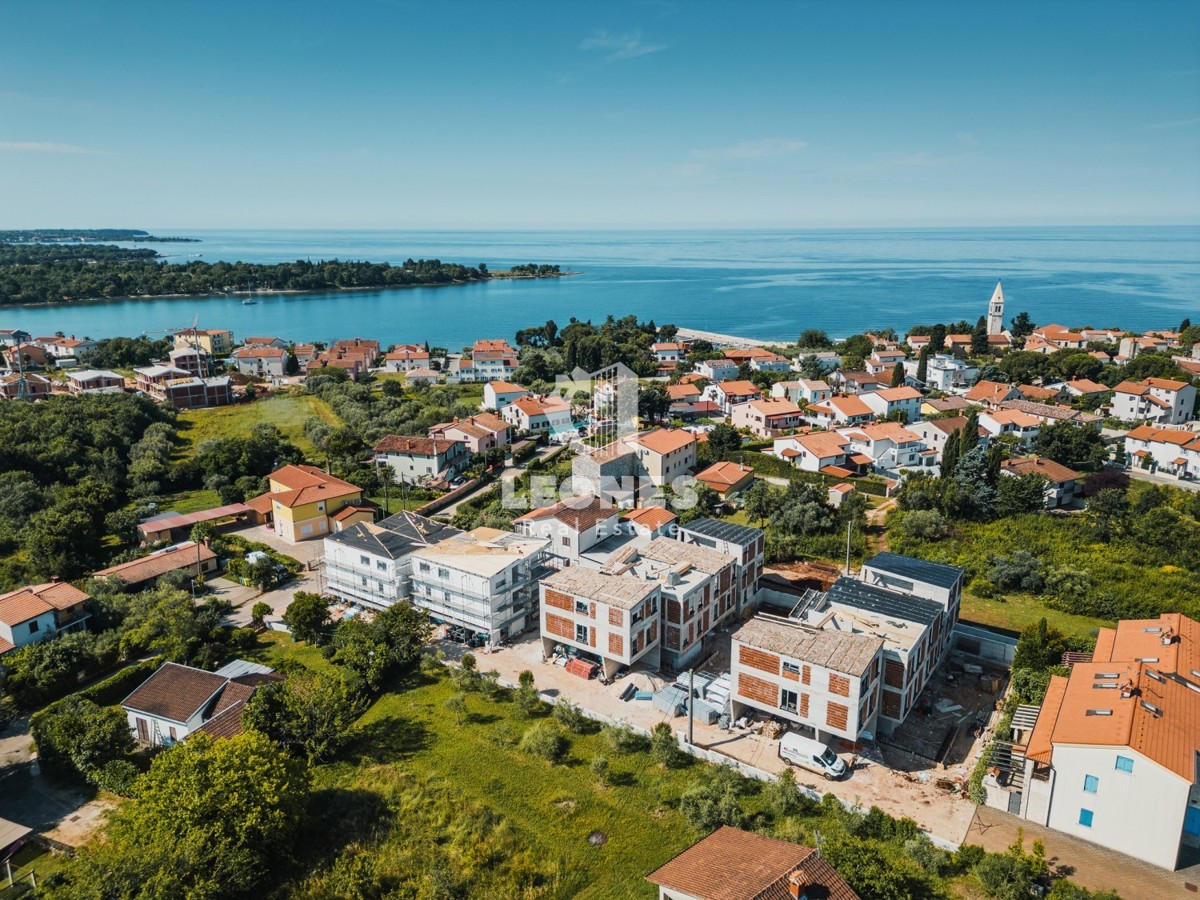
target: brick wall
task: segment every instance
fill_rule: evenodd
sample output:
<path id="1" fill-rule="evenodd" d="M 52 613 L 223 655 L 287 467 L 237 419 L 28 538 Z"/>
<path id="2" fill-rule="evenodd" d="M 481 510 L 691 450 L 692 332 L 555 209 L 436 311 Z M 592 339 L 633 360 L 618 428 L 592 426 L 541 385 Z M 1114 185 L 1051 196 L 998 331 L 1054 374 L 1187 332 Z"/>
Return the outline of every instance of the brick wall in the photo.
<path id="1" fill-rule="evenodd" d="M 545 615 L 546 623 L 546 629 L 549 633 L 569 640 L 573 640 L 575 635 L 574 628 L 574 624 L 571 620 L 549 613 Z"/>
<path id="2" fill-rule="evenodd" d="M 829 677 L 829 691 L 833 694 L 844 697 L 848 697 L 850 692 L 850 683 L 849 679 L 839 674 L 830 672 Z"/>
<path id="3" fill-rule="evenodd" d="M 772 707 L 777 707 L 779 700 L 778 688 L 774 684 L 758 677 L 744 673 L 738 673 L 737 693 L 741 696 Z"/>
<path id="4" fill-rule="evenodd" d="M 780 658 L 776 655 L 738 644 L 738 661 L 743 665 L 776 675 L 780 672 Z"/>
<path id="5" fill-rule="evenodd" d="M 620 656 L 624 656 L 623 645 L 623 637 L 618 634 L 610 633 L 608 636 L 608 648 L 610 653 Z"/>
<path id="6" fill-rule="evenodd" d="M 883 714 L 891 718 L 897 719 L 900 717 L 901 699 L 901 695 L 892 691 L 884 690 L 883 695 L 882 710 Z"/>
<path id="7" fill-rule="evenodd" d="M 827 724 L 831 727 L 846 731 L 848 720 L 848 707 L 841 704 L 831 702 L 827 704 Z"/>
<path id="8" fill-rule="evenodd" d="M 544 602 L 548 605 L 557 608 L 570 611 L 574 609 L 574 602 L 572 597 L 554 590 L 546 589 L 544 592 Z"/>
<path id="9" fill-rule="evenodd" d="M 904 682 L 904 668 L 903 664 L 895 660 L 889 659 L 885 661 L 885 684 L 892 687 L 902 687 Z"/>
<path id="10" fill-rule="evenodd" d="M 623 625 L 624 621 L 624 614 L 622 610 L 611 606 L 608 613 L 608 620 L 610 625 L 619 627 Z"/>

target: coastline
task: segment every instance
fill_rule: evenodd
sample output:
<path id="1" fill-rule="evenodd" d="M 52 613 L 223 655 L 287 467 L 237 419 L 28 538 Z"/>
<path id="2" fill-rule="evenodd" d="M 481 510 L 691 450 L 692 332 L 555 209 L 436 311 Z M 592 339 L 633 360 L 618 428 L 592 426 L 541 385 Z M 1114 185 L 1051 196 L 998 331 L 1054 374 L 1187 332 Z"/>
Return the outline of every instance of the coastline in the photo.
<path id="1" fill-rule="evenodd" d="M 785 345 L 793 341 L 789 338 L 774 338 L 770 339 L 743 337 L 689 328 L 679 326 L 677 330 L 677 336 L 686 340 L 693 340 L 700 339 L 709 341 L 715 346 L 746 349 L 774 345 Z"/>

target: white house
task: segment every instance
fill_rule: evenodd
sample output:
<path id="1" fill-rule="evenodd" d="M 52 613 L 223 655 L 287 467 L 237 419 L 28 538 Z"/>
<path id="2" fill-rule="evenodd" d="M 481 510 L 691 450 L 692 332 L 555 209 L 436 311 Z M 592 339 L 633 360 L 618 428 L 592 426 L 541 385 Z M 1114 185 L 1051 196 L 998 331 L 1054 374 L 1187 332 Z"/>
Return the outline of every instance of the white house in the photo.
<path id="1" fill-rule="evenodd" d="M 1075 506 L 1082 502 L 1084 493 L 1083 475 L 1050 459 L 1035 456 L 1003 460 L 1000 469 L 1000 474 L 1015 477 L 1035 475 L 1045 479 L 1044 493 L 1046 509 L 1054 509 Z"/>
<path id="2" fill-rule="evenodd" d="M 22 646 L 55 636 L 57 632 L 55 621 L 55 607 L 44 599 L 23 589 L 0 597 L 0 656 Z"/>
<path id="3" fill-rule="evenodd" d="M 718 404 L 722 411 L 727 416 L 731 415 L 734 406 L 762 398 L 762 391 L 750 381 L 738 380 L 731 380 L 709 385 L 705 390 L 702 397 Z"/>
<path id="4" fill-rule="evenodd" d="M 516 533 L 531 537 L 546 538 L 549 542 L 546 552 L 562 560 L 574 562 L 600 542 L 621 532 L 619 517 L 620 510 L 612 504 L 592 494 L 579 497 L 569 497 L 549 506 L 534 509 L 516 518 L 512 523 Z"/>
<path id="5" fill-rule="evenodd" d="M 905 426 L 907 430 L 918 436 L 927 449 L 933 451 L 935 460 L 940 463 L 945 446 L 949 438 L 965 426 L 968 420 L 965 416 L 956 416 L 919 422 Z M 978 430 L 981 444 L 987 442 L 988 434 L 981 426 Z"/>
<path id="6" fill-rule="evenodd" d="M 1043 423 L 1040 419 L 1027 413 L 1011 409 L 988 409 L 981 412 L 978 417 L 980 427 L 988 433 L 989 437 L 1013 436 L 1021 446 L 1027 446 L 1038 433 Z"/>
<path id="7" fill-rule="evenodd" d="M 1158 470 L 1170 475 L 1183 478 L 1200 478 L 1200 433 L 1179 428 L 1159 428 L 1149 425 L 1139 425 L 1126 434 L 1124 448 L 1127 462 L 1140 468 Z"/>
<path id="8" fill-rule="evenodd" d="M 928 356 L 926 363 L 926 375 L 924 384 L 930 389 L 948 393 L 967 389 L 976 379 L 979 369 L 968 362 L 947 354 L 937 354 Z M 906 376 L 916 379 L 920 362 L 916 359 L 911 359 L 904 362 Z"/>
<path id="9" fill-rule="evenodd" d="M 286 349 L 267 345 L 243 346 L 230 353 L 229 361 L 244 375 L 268 378 L 281 378 L 285 376 L 288 355 Z"/>
<path id="10" fill-rule="evenodd" d="M 936 453 L 926 448 L 920 437 L 897 422 L 882 422 L 861 426 L 839 429 L 839 434 L 848 441 L 851 454 L 861 454 L 869 457 L 874 467 L 888 471 L 919 468 L 933 465 L 936 460 Z"/>
<path id="11" fill-rule="evenodd" d="M 216 737 L 227 737 L 241 733 L 241 719 L 245 706 L 260 683 L 266 680 L 279 680 L 267 667 L 240 660 L 236 660 L 214 673 L 168 661 L 121 702 L 132 734 L 139 743 L 155 746 L 170 746 L 196 732 L 205 731 Z"/>
<path id="12" fill-rule="evenodd" d="M 544 538 L 534 538 L 490 528 L 477 528 L 415 551 L 411 557 L 411 598 L 413 605 L 426 610 L 435 622 L 459 626 L 493 643 L 515 636 L 537 622 L 538 581 L 547 573 L 544 563 L 549 541 Z"/>
<path id="13" fill-rule="evenodd" d="M 392 467 L 395 482 L 411 484 L 452 479 L 470 464 L 471 455 L 464 442 L 438 438 L 388 435 L 374 447 L 375 459 Z"/>
<path id="14" fill-rule="evenodd" d="M 736 379 L 739 369 L 738 365 L 730 360 L 722 358 L 701 361 L 695 365 L 695 371 L 699 374 L 713 382 Z"/>
<path id="15" fill-rule="evenodd" d="M 1155 619 L 1121 621 L 1115 629 L 1099 629 L 1091 662 L 1074 664 L 1068 677 L 1052 676 L 1026 747 L 1023 788 L 1016 798 L 1021 817 L 1173 871 L 1179 864 L 1184 849 L 1200 847 L 1200 786 L 1198 782 L 1196 721 L 1200 721 L 1200 623 L 1174 612 Z"/>
<path id="16" fill-rule="evenodd" d="M 1196 388 L 1191 384 L 1176 380 L 1157 378 L 1147 378 L 1140 382 L 1122 382 L 1114 388 L 1112 400 L 1112 414 L 1114 418 L 1129 422 L 1144 422 L 1161 425 L 1183 424 L 1192 420 L 1196 401 Z"/>
<path id="17" fill-rule="evenodd" d="M 916 422 L 921 416 L 920 408 L 923 397 L 922 393 L 911 386 L 900 386 L 876 391 L 869 391 L 858 394 L 857 398 L 867 405 L 878 418 L 888 418 L 902 413 L 906 422 Z"/>
<path id="18" fill-rule="evenodd" d="M 799 379 L 794 381 L 777 382 L 772 387 L 771 396 L 775 398 L 787 399 L 797 403 L 803 401 L 809 404 L 819 403 L 831 397 L 833 392 L 829 385 L 822 380 Z"/>
<path id="19" fill-rule="evenodd" d="M 752 357 L 749 361 L 749 365 L 752 370 L 762 372 L 787 372 L 791 370 L 791 360 L 781 355 L 769 352 Z"/>
<path id="20" fill-rule="evenodd" d="M 802 411 L 798 405 L 787 399 L 772 398 L 754 400 L 736 405 L 732 408 L 731 423 L 735 428 L 745 428 L 762 438 L 772 438 L 798 427 L 804 423 Z"/>
<path id="21" fill-rule="evenodd" d="M 393 373 L 403 373 L 416 369 L 430 368 L 430 353 L 421 346 L 413 344 L 403 344 L 395 347 L 384 355 L 384 370 Z"/>
<path id="22" fill-rule="evenodd" d="M 855 425 L 868 423 L 875 418 L 875 411 L 863 401 L 860 396 L 850 396 L 841 395 L 831 397 L 819 403 L 811 404 L 805 412 L 805 417 L 812 423 L 825 428 L 829 428 L 839 425 Z"/>
<path id="23" fill-rule="evenodd" d="M 570 403 L 561 397 L 553 396 L 526 396 L 515 400 L 501 409 L 500 414 L 516 431 L 535 434 L 548 433 L 552 441 L 567 441 L 577 433 L 572 419 Z"/>
<path id="24" fill-rule="evenodd" d="M 883 376 L 890 376 L 896 365 L 903 364 L 907 357 L 901 350 L 875 350 L 866 361 L 865 366 L 867 372 L 872 375 Z"/>
<path id="25" fill-rule="evenodd" d="M 650 350 L 659 365 L 671 365 L 687 359 L 688 345 L 682 342 L 670 341 L 652 343 Z"/>
<path id="26" fill-rule="evenodd" d="M 841 359 L 839 354 L 834 351 L 822 351 L 814 353 L 801 352 L 792 362 L 792 370 L 802 372 L 806 360 L 815 359 L 822 372 L 833 372 L 841 366 Z"/>
<path id="27" fill-rule="evenodd" d="M 772 453 L 805 471 L 816 472 L 831 466 L 846 469 L 851 454 L 850 441 L 837 432 L 815 432 L 809 434 L 775 438 Z"/>
<path id="28" fill-rule="evenodd" d="M 486 384 L 483 391 L 483 401 L 482 405 L 484 409 L 499 411 L 516 400 L 531 395 L 530 391 L 521 385 L 505 381 L 493 381 Z"/>

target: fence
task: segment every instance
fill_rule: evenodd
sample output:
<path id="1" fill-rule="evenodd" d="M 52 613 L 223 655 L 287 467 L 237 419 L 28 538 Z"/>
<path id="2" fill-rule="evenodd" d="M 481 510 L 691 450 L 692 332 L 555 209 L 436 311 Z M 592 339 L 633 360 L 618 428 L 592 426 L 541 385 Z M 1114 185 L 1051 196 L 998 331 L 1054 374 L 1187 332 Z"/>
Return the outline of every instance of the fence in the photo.
<path id="1" fill-rule="evenodd" d="M 491 480 L 492 475 L 486 474 L 477 478 L 469 480 L 457 488 L 428 502 L 415 510 L 415 514 L 428 517 L 474 491 L 479 487 Z"/>

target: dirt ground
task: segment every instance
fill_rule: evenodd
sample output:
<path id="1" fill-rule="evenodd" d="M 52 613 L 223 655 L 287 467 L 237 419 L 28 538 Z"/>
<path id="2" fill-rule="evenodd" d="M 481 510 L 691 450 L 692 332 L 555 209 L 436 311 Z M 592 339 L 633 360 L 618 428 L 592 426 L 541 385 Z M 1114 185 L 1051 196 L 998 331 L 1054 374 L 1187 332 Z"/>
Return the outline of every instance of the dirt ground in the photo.
<path id="1" fill-rule="evenodd" d="M 978 747 L 974 740 L 963 761 L 945 770 L 886 747 L 842 755 L 853 764 L 851 776 L 839 782 L 828 782 L 805 770 L 796 770 L 799 782 L 819 792 L 832 792 L 839 798 L 865 806 L 876 805 L 893 816 L 908 816 L 933 835 L 956 844 L 963 842 L 976 809 L 969 800 L 937 788 L 938 778 L 966 779 Z M 532 671 L 539 690 L 549 698 L 566 697 L 588 710 L 609 718 L 649 729 L 666 720 L 677 733 L 687 733 L 687 717 L 669 717 L 648 701 L 619 699 L 631 679 L 646 689 L 657 690 L 667 683 L 661 676 L 637 669 L 607 686 L 596 680 L 586 681 L 543 659 L 541 639 L 534 634 L 504 648 L 476 654 L 480 670 L 497 670 L 503 683 L 515 684 L 522 669 Z M 785 765 L 778 755 L 778 741 L 747 731 L 722 729 L 697 722 L 693 726 L 695 743 L 770 773 L 780 772 Z M 451 660 L 461 657 L 463 647 L 443 641 L 438 645 Z"/>

